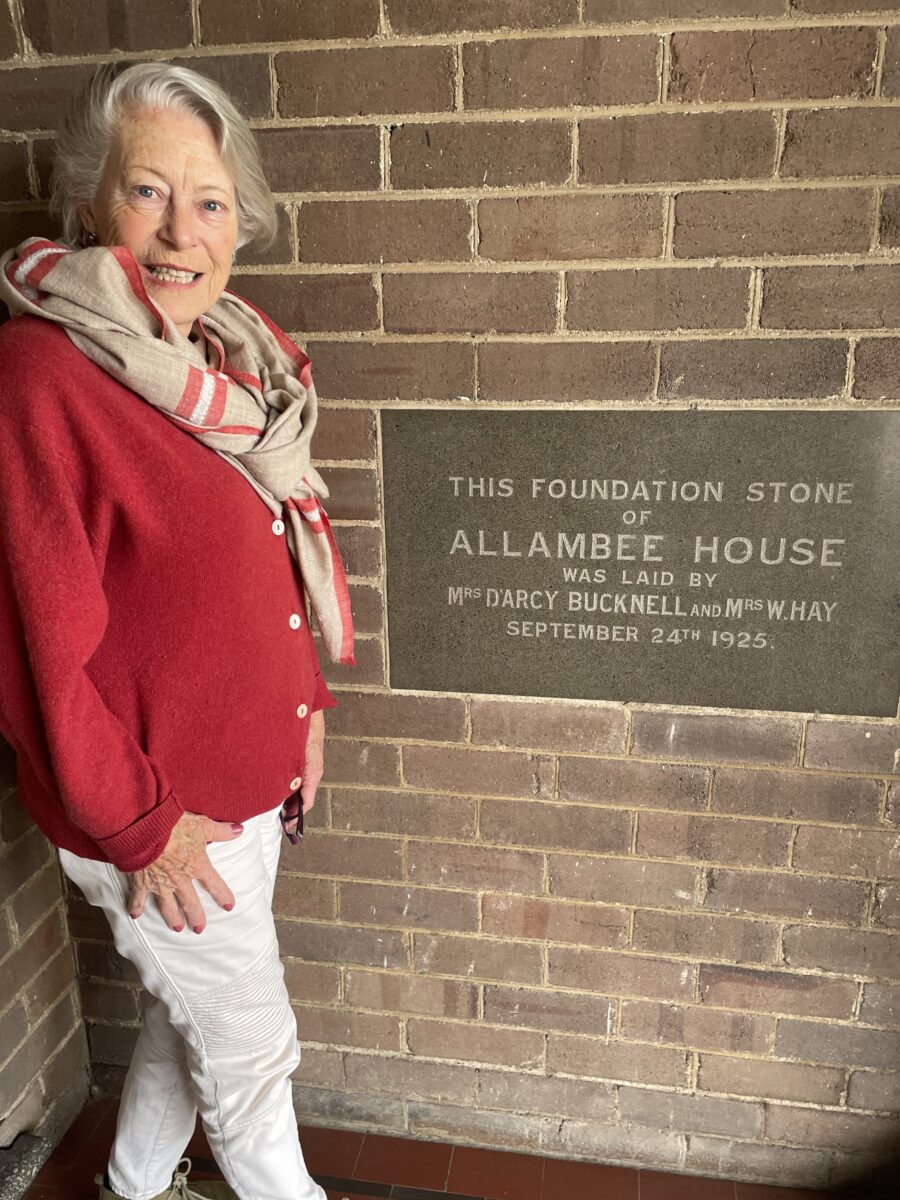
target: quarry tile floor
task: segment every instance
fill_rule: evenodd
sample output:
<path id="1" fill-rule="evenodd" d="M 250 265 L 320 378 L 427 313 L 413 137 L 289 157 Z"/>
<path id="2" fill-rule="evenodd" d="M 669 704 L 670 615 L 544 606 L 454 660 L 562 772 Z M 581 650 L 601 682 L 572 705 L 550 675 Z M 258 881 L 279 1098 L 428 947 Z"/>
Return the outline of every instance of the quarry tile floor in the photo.
<path id="1" fill-rule="evenodd" d="M 329 1200 L 473 1200 L 724 1200 L 834 1200 L 834 1193 L 763 1186 L 546 1158 L 528 1155 L 307 1126 L 301 1133 L 308 1168 L 326 1190 Z M 117 1101 L 99 1098 L 86 1106 L 37 1176 L 26 1200 L 95 1200 L 97 1193 L 93 1175 L 104 1168 L 115 1127 Z M 193 1158 L 193 1178 L 218 1177 L 203 1135 L 198 1131 L 186 1152 Z"/>

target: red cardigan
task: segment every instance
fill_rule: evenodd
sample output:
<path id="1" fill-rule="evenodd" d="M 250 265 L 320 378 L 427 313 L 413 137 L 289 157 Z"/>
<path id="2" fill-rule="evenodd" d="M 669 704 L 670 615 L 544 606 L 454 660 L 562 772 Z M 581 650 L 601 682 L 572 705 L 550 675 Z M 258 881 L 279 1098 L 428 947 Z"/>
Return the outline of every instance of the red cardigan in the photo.
<path id="1" fill-rule="evenodd" d="M 18 753 L 19 798 L 51 841 L 82 856 L 112 862 L 123 871 L 137 870 L 157 858 L 182 811 L 238 822 L 272 808 L 294 790 L 303 771 L 310 712 L 336 704 L 320 675 L 299 573 L 278 523 L 249 483 L 225 461 L 82 355 L 58 325 L 37 318 L 19 317 L 0 329 L 0 731 Z"/>

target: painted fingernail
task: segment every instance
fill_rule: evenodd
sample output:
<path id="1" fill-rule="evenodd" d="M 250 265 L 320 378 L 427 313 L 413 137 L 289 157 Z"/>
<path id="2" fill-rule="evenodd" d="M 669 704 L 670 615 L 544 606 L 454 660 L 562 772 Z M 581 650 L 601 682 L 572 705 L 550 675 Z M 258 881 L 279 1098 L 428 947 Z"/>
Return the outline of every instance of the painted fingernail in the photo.
<path id="1" fill-rule="evenodd" d="M 231 828 L 234 833 L 239 833 L 243 832 L 243 825 L 239 823 L 232 823 Z"/>
<path id="2" fill-rule="evenodd" d="M 173 931 L 178 932 L 182 932 L 184 929 L 184 925 L 177 925 L 172 927 Z"/>
<path id="3" fill-rule="evenodd" d="M 222 906 L 227 911 L 232 911 L 234 907 L 234 903 L 227 903 Z"/>
<path id="4" fill-rule="evenodd" d="M 192 928 L 195 933 L 199 934 L 203 932 L 203 927 L 201 926 L 193 926 Z"/>

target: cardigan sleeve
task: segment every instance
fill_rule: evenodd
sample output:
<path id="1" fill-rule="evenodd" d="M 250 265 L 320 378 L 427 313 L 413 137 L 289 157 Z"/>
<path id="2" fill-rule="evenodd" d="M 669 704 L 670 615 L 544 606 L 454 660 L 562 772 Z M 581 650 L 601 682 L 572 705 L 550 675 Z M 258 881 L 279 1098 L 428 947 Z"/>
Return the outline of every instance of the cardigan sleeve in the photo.
<path id="1" fill-rule="evenodd" d="M 0 729 L 19 754 L 24 754 L 50 794 L 57 795 L 71 823 L 82 830 L 119 869 L 129 872 L 144 867 L 161 853 L 182 810 L 159 765 L 151 760 L 105 702 L 90 678 L 90 659 L 103 638 L 108 612 L 99 562 L 79 506 L 79 495 L 65 456 L 55 444 L 51 404 L 42 409 L 37 396 L 28 415 L 46 413 L 46 426 L 40 429 L 0 406 L 0 444 L 4 449 L 0 480 L 0 626 Z"/>

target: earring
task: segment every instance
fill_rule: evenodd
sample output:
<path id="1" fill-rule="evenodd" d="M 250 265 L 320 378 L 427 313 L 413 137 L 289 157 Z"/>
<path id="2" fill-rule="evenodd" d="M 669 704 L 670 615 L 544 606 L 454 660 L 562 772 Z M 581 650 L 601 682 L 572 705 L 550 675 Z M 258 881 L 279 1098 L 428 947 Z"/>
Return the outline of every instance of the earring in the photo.
<path id="1" fill-rule="evenodd" d="M 86 240 L 89 245 L 97 244 L 97 239 L 96 235 L 92 232 L 88 231 L 86 234 Z"/>

